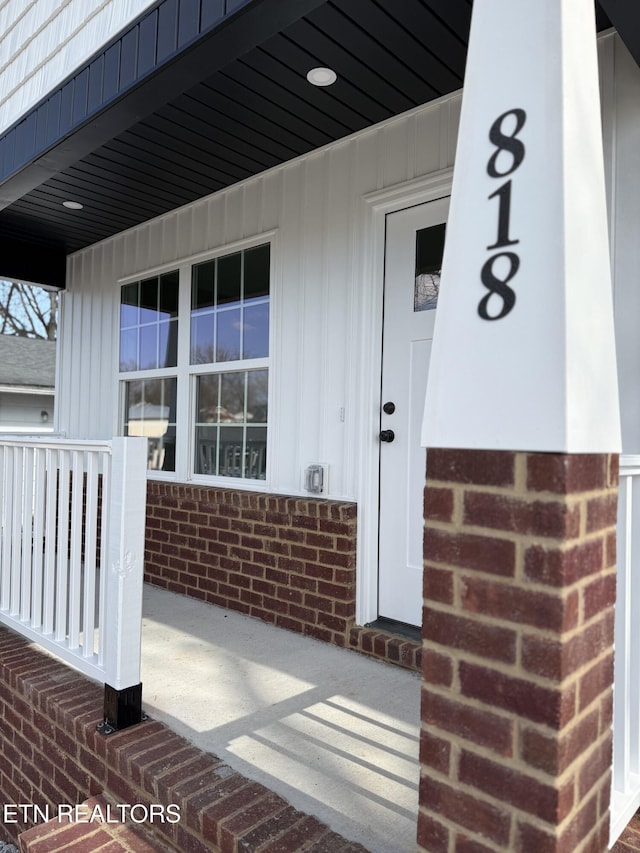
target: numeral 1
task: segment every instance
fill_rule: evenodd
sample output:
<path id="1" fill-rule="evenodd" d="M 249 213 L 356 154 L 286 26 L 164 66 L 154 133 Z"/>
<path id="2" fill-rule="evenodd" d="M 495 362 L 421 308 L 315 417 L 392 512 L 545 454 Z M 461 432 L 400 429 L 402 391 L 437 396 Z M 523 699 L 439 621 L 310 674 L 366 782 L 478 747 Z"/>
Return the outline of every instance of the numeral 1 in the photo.
<path id="1" fill-rule="evenodd" d="M 509 234 L 511 203 L 511 196 L 512 182 L 509 180 L 495 192 L 488 199 L 499 198 L 498 235 L 497 240 L 494 244 L 487 246 L 487 250 L 502 248 L 510 245 L 514 245 L 520 242 L 518 239 L 514 240 L 510 239 Z"/>

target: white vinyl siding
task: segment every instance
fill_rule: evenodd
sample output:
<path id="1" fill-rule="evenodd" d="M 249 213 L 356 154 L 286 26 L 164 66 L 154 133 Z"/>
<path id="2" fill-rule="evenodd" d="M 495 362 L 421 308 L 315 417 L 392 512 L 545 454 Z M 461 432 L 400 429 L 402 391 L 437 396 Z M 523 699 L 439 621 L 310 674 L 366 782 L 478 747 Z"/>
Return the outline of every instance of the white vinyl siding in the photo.
<path id="1" fill-rule="evenodd" d="M 106 438 L 118 432 L 118 281 L 174 264 L 181 259 L 229 249 L 247 238 L 258 244 L 261 235 L 272 234 L 272 349 L 270 353 L 270 462 L 267 489 L 290 494 L 303 493 L 303 469 L 313 462 L 329 466 L 329 497 L 359 499 L 365 446 L 369 454 L 375 442 L 376 390 L 370 377 L 380 356 L 382 305 L 378 249 L 373 250 L 365 196 L 393 187 L 399 197 L 421 179 L 444 172 L 453 165 L 461 95 L 434 102 L 168 214 L 71 256 L 61 326 L 59 427 L 69 435 L 85 438 Z M 636 299 L 635 274 L 640 220 L 637 155 L 639 141 L 638 72 L 616 35 L 600 38 L 601 73 L 612 233 L 615 245 L 616 310 L 623 354 L 636 352 L 638 336 L 625 328 L 625 303 Z M 639 361 L 625 359 L 621 365 L 623 408 L 633 405 L 633 425 L 626 423 L 625 452 L 640 452 L 640 405 L 637 391 L 623 379 Z M 636 310 L 627 324 L 636 325 Z"/>
<path id="2" fill-rule="evenodd" d="M 330 496 L 356 498 L 358 452 L 362 443 L 363 417 L 370 418 L 358 401 L 362 390 L 356 371 L 362 359 L 363 326 L 371 326 L 361 311 L 363 300 L 375 314 L 381 335 L 381 311 L 372 303 L 371 286 L 363 270 L 363 195 L 452 166 L 460 104 L 459 94 L 439 102 L 419 109 L 185 207 L 73 255 L 69 261 L 68 288 L 63 297 L 60 415 L 59 427 L 71 435 L 103 437 L 118 433 L 118 282 L 179 264 L 182 259 L 229 251 L 249 238 L 253 244 L 272 242 L 270 389 L 270 455 L 268 488 L 288 493 L 301 493 L 303 468 L 315 462 L 330 466 Z"/>

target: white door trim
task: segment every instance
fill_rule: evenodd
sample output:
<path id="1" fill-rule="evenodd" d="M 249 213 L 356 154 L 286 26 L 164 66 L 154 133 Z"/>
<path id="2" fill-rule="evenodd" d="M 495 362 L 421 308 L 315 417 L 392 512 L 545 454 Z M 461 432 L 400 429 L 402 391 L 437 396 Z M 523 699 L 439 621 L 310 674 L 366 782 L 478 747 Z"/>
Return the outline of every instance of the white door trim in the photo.
<path id="1" fill-rule="evenodd" d="M 356 624 L 363 625 L 376 619 L 378 615 L 378 524 L 379 502 L 379 451 L 378 434 L 380 425 L 385 237 L 385 222 L 387 214 L 434 200 L 450 194 L 453 174 L 453 170 L 448 168 L 423 178 L 370 193 L 362 197 L 361 234 L 362 257 L 359 302 L 361 309 L 361 348 L 359 362 L 359 393 L 357 403 L 362 414 L 361 431 L 362 440 L 358 445 L 358 530 L 356 576 Z"/>

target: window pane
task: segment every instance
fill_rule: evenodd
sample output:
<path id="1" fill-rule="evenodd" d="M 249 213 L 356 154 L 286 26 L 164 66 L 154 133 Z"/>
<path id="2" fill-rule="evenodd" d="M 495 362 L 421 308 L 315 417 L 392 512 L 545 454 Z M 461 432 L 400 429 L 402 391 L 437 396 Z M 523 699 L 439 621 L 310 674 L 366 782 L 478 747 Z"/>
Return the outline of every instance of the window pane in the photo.
<path id="1" fill-rule="evenodd" d="M 205 263 L 194 266 L 192 274 L 192 311 L 196 311 L 213 306 L 215 296 L 214 283 L 215 261 L 210 261 Z"/>
<path id="2" fill-rule="evenodd" d="M 247 378 L 247 398 L 246 421 L 251 424 L 267 424 L 268 382 L 268 370 L 248 371 Z"/>
<path id="3" fill-rule="evenodd" d="M 195 445 L 196 448 L 194 470 L 196 474 L 201 474 L 216 475 L 218 471 L 217 453 L 218 449 L 218 428 L 207 426 L 196 426 Z"/>
<path id="4" fill-rule="evenodd" d="M 156 322 L 158 313 L 158 277 L 145 280 L 140 283 L 140 322 L 145 323 Z"/>
<path id="5" fill-rule="evenodd" d="M 240 288 L 241 282 L 241 273 L 242 253 L 235 254 L 222 257 L 217 260 L 217 305 L 226 304 L 230 302 L 239 302 L 241 294 Z"/>
<path id="6" fill-rule="evenodd" d="M 178 271 L 173 271 L 160 277 L 159 309 L 162 319 L 178 316 L 178 295 L 179 275 Z"/>
<path id="7" fill-rule="evenodd" d="M 244 422 L 245 416 L 245 394 L 246 372 L 236 372 L 234 373 L 225 373 L 220 375 L 221 384 L 220 407 L 220 421 L 225 423 Z"/>
<path id="8" fill-rule="evenodd" d="M 264 480 L 266 477 L 266 449 L 267 431 L 266 427 L 256 427 L 248 426 L 246 430 L 245 459 L 245 466 L 244 477 L 252 479 L 260 479 Z"/>
<path id="9" fill-rule="evenodd" d="M 120 371 L 129 371 L 162 367 L 175 367 L 177 363 L 177 322 L 179 279 L 179 272 L 173 271 L 162 276 L 150 278 L 138 283 L 122 286 L 121 293 Z"/>
<path id="10" fill-rule="evenodd" d="M 215 315 L 211 313 L 198 316 L 192 317 L 191 326 L 191 343 L 190 364 L 211 363 L 215 361 L 214 339 L 215 321 Z"/>
<path id="11" fill-rule="evenodd" d="M 266 465 L 268 370 L 242 371 L 197 376 L 196 395 L 195 453 L 194 464 L 195 473 L 255 479 L 266 479 Z"/>
<path id="12" fill-rule="evenodd" d="M 262 302 L 255 305 L 245 305 L 243 312 L 243 355 L 244 359 L 267 357 L 269 353 L 269 302 Z"/>
<path id="13" fill-rule="evenodd" d="M 158 367 L 175 367 L 177 363 L 177 318 L 167 322 L 161 322 L 159 325 L 159 356 Z"/>
<path id="14" fill-rule="evenodd" d="M 153 369 L 158 367 L 158 327 L 154 324 L 140 327 L 140 346 L 139 369 Z"/>
<path id="15" fill-rule="evenodd" d="M 170 471 L 175 471 L 176 409 L 176 396 L 177 380 L 173 378 L 163 379 L 139 380 L 125 382 L 125 399 L 124 434 L 131 436 L 147 436 L 149 440 L 147 465 L 148 469 Z"/>
<path id="16" fill-rule="evenodd" d="M 270 246 L 267 244 L 250 250 L 246 250 L 244 254 L 244 298 L 247 299 L 269 295 L 269 280 Z"/>
<path id="17" fill-rule="evenodd" d="M 235 308 L 230 310 L 220 311 L 217 313 L 216 354 L 216 362 L 238 360 L 241 352 L 240 345 L 241 339 L 240 335 L 241 329 L 241 313 L 239 308 Z"/>
<path id="18" fill-rule="evenodd" d="M 228 426 L 220 427 L 219 432 L 219 468 L 218 472 L 221 476 L 238 477 L 243 477 L 244 441 L 243 442 L 244 433 L 244 429 L 242 425 L 236 426 Z"/>
<path id="19" fill-rule="evenodd" d="M 219 420 L 220 409 L 219 398 L 219 376 L 216 374 L 198 377 L 197 388 L 197 420 L 198 424 L 209 423 L 217 423 Z"/>
<path id="20" fill-rule="evenodd" d="M 122 287 L 121 300 L 121 329 L 139 324 L 139 312 L 138 308 L 139 288 L 138 282 Z"/>
<path id="21" fill-rule="evenodd" d="M 138 366 L 138 328 L 133 328 L 121 332 L 120 339 L 120 371 L 129 371 L 136 370 Z"/>

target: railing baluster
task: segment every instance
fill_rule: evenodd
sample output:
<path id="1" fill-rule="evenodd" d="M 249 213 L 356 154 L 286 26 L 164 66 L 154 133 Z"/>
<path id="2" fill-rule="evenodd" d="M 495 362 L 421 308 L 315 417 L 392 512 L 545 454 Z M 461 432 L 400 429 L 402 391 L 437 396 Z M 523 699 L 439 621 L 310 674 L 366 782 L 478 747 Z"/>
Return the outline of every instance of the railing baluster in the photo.
<path id="1" fill-rule="evenodd" d="M 106 592 L 108 576 L 109 530 L 110 514 L 108 510 L 111 504 L 111 487 L 112 457 L 103 456 L 102 485 L 101 499 L 102 503 L 102 510 L 100 540 L 100 557 L 99 580 L 100 585 L 99 606 L 99 643 L 98 660 L 100 667 L 105 666 L 106 657 L 105 653 L 106 645 L 105 639 L 106 625 Z"/>
<path id="2" fill-rule="evenodd" d="M 21 563 L 22 527 L 22 504 L 24 469 L 24 448 L 15 446 L 13 456 L 14 471 L 13 494 L 12 502 L 14 507 L 13 516 L 12 535 L 10 611 L 11 616 L 19 616 L 20 608 L 20 597 L 21 585 L 20 581 Z"/>
<path id="3" fill-rule="evenodd" d="M 46 451 L 42 448 L 35 448 L 34 493 L 33 551 L 32 608 L 31 612 L 32 626 L 38 629 L 42 624 L 43 615 L 42 610 L 44 547 L 45 499 Z"/>
<path id="4" fill-rule="evenodd" d="M 1 547 L 2 557 L 2 573 L 0 583 L 0 611 L 8 610 L 10 602 L 11 556 L 11 533 L 13 526 L 12 514 L 13 510 L 13 448 L 7 446 L 3 448 L 2 495 L 1 520 L 2 530 L 2 543 Z"/>
<path id="5" fill-rule="evenodd" d="M 83 502 L 84 476 L 83 453 L 74 449 L 71 455 L 72 459 L 71 472 L 71 496 L 70 511 L 71 515 L 70 524 L 71 529 L 70 544 L 69 579 L 69 608 L 68 619 L 69 649 L 78 649 L 80 642 L 81 618 L 82 552 Z"/>
<path id="6" fill-rule="evenodd" d="M 56 589 L 55 623 L 54 630 L 55 641 L 61 642 L 65 640 L 67 632 L 69 556 L 69 500 L 70 496 L 69 479 L 70 472 L 69 451 L 65 450 L 59 452 L 59 464 L 57 530 Z"/>
<path id="7" fill-rule="evenodd" d="M 97 454 L 92 451 L 87 451 L 86 482 L 85 535 L 84 550 L 84 588 L 83 611 L 83 654 L 85 658 L 91 656 L 94 652 L 96 576 L 97 566 L 96 552 L 97 546 L 98 490 L 98 463 Z"/>
<path id="8" fill-rule="evenodd" d="M 48 448 L 45 452 L 46 456 L 46 512 L 45 521 L 46 525 L 45 540 L 44 570 L 43 611 L 43 630 L 45 635 L 53 634 L 54 624 L 55 590 L 56 536 L 57 499 L 58 495 L 58 450 Z"/>
<path id="9" fill-rule="evenodd" d="M 34 452 L 33 448 L 27 447 L 23 453 L 23 487 L 22 520 L 21 563 L 20 616 L 22 621 L 29 621 L 31 617 L 32 554 L 33 548 L 33 524 Z"/>

